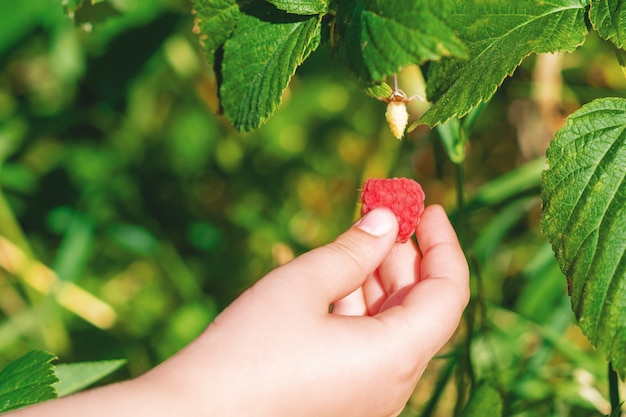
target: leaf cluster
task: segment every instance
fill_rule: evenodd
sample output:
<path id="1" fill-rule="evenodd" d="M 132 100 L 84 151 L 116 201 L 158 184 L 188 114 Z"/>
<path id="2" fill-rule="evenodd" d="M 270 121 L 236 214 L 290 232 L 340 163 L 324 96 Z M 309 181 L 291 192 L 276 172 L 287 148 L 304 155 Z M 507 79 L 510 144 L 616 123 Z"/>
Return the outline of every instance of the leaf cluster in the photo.
<path id="1" fill-rule="evenodd" d="M 319 45 L 327 45 L 338 66 L 347 68 L 359 85 L 367 89 L 409 65 L 423 65 L 427 80 L 427 95 L 433 106 L 416 124 L 438 125 L 454 117 L 462 117 L 481 102 L 488 101 L 505 78 L 511 75 L 524 58 L 533 53 L 550 53 L 574 50 L 583 43 L 588 30 L 588 18 L 601 34 L 620 45 L 620 22 L 610 19 L 610 13 L 616 6 L 598 0 L 588 14 L 589 0 L 556 0 L 548 2 L 523 1 L 506 3 L 481 0 L 467 2 L 423 0 L 419 1 L 403 0 L 394 1 L 358 0 L 329 1 L 313 0 L 250 2 L 242 0 L 194 0 L 196 28 L 208 58 L 219 75 L 221 105 L 225 114 L 238 130 L 247 131 L 257 128 L 266 121 L 280 104 L 282 95 L 296 70 Z"/>
<path id="2" fill-rule="evenodd" d="M 219 95 L 224 113 L 238 130 L 247 131 L 257 128 L 269 118 L 280 104 L 282 96 L 297 68 L 321 45 L 329 45 L 332 53 L 355 77 L 363 85 L 368 87 L 399 71 L 402 67 L 447 57 L 468 58 L 466 47 L 446 22 L 446 8 L 441 6 L 441 2 L 402 0 L 392 2 L 367 0 L 330 1 L 312 0 L 252 2 L 231 0 L 195 0 L 194 7 L 196 18 L 195 29 L 205 50 L 209 62 L 213 64 L 220 79 Z"/>

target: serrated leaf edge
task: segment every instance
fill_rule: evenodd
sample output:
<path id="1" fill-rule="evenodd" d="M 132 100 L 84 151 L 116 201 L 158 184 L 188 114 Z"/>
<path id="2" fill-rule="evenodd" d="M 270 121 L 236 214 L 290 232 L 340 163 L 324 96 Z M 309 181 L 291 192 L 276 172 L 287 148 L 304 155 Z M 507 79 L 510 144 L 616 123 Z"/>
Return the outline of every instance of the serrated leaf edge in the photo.
<path id="1" fill-rule="evenodd" d="M 486 93 L 466 109 L 457 110 L 445 119 L 429 121 L 428 116 L 432 114 L 434 106 L 444 99 L 450 89 L 457 84 L 459 79 L 466 72 L 462 70 L 470 65 L 475 60 L 479 60 L 488 51 L 493 49 L 493 45 L 519 28 L 528 25 L 531 21 L 529 20 L 522 25 L 518 26 L 513 30 L 509 30 L 492 42 L 486 47 L 474 58 L 470 57 L 456 72 L 460 75 L 452 81 L 446 91 L 442 94 L 440 99 L 433 104 L 419 119 L 409 126 L 408 130 L 412 130 L 420 124 L 425 124 L 432 128 L 437 125 L 444 123 L 455 117 L 460 119 L 481 103 L 485 103 L 490 100 L 493 95 L 503 83 L 506 78 L 512 76 L 524 59 L 535 53 L 545 53 L 572 52 L 583 44 L 584 40 L 570 48 L 558 48 L 548 51 L 531 51 L 521 57 L 515 65 L 510 71 L 506 71 L 499 81 L 493 87 L 490 92 Z M 561 7 L 563 8 L 553 9 L 548 13 L 536 16 L 533 21 L 561 11 L 575 9 L 581 9 L 578 7 Z"/>
<path id="2" fill-rule="evenodd" d="M 291 60 L 296 62 L 292 70 L 287 76 L 287 81 L 284 88 L 282 88 L 281 93 L 272 109 L 265 115 L 259 116 L 258 122 L 247 117 L 243 121 L 241 115 L 241 107 L 238 107 L 234 115 L 229 118 L 237 130 L 244 132 L 250 131 L 266 123 L 282 102 L 284 90 L 288 87 L 290 81 L 297 69 L 319 45 L 319 41 L 321 17 L 320 15 L 316 20 L 315 28 L 309 32 L 309 36 L 300 56 L 291 56 Z M 268 63 L 274 61 L 283 49 L 285 41 L 276 48 L 276 49 L 270 57 L 266 61 L 264 66 Z M 252 84 L 256 85 L 257 81 L 264 77 L 264 71 L 260 71 L 256 75 Z M 259 103 L 259 100 L 255 100 L 248 95 L 246 95 L 249 99 L 249 103 L 251 107 L 255 107 L 255 103 Z M 301 25 L 296 25 L 285 39 L 288 39 L 290 35 L 302 27 Z M 305 24 L 311 20 L 307 19 L 299 23 Z M 318 38 L 318 42 L 315 42 L 315 38 Z M 266 101 L 261 98 L 260 100 Z"/>

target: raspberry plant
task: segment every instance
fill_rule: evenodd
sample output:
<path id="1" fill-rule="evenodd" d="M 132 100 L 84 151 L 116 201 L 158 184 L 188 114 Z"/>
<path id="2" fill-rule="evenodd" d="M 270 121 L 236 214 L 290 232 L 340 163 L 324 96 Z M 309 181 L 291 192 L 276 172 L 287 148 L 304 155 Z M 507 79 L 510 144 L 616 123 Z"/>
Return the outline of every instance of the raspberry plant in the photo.
<path id="1" fill-rule="evenodd" d="M 129 339 L 136 374 L 173 353 L 203 327 L 263 266 L 273 266 L 268 247 L 300 251 L 324 243 L 347 225 L 352 195 L 368 176 L 410 175 L 404 161 L 422 156 L 424 126 L 401 142 L 376 140 L 377 120 L 368 120 L 391 96 L 406 104 L 398 91 L 417 66 L 425 77 L 429 111 L 408 121 L 409 132 L 421 123 L 434 128 L 431 137 L 439 139 L 457 174 L 457 207 L 445 200 L 473 267 L 474 294 L 461 338 L 428 369 L 438 380 L 424 382 L 421 417 L 434 416 L 456 394 L 454 416 L 590 415 L 592 409 L 610 413 L 601 390 L 602 408 L 583 400 L 584 388 L 596 389 L 576 377 L 581 369 L 598 379 L 607 369 L 571 331 L 571 316 L 615 370 L 609 373 L 611 417 L 621 414 L 617 376 L 625 376 L 624 135 L 626 104 L 621 97 L 589 98 L 614 94 L 594 83 L 624 64 L 624 1 L 387 0 L 192 0 L 196 15 L 190 16 L 191 1 L 48 0 L 32 2 L 6 2 L 0 25 L 0 120 L 0 237 L 5 246 L 0 261 L 1 359 L 34 345 L 65 356 L 72 351 L 100 355 L 111 345 L 99 336 Z M 526 97 L 526 71 L 547 57 L 525 60 L 531 54 L 573 51 L 566 59 L 564 102 L 587 103 L 568 117 L 544 157 L 527 163 L 488 161 L 486 175 L 468 169 L 495 141 L 487 135 L 503 116 L 503 99 Z M 0 370 L 0 412 L 78 390 L 120 365 L 115 361 L 51 365 L 52 355 L 35 350 Z M 276 123 L 242 137 L 208 114 L 206 104 L 213 105 L 213 77 L 197 73 L 196 38 L 191 33 L 192 19 L 207 61 L 215 70 L 222 113 L 240 131 L 253 131 L 274 116 L 294 74 L 304 62 L 332 62 L 334 79 L 310 65 Z M 96 300 L 111 302 L 120 328 L 109 328 L 116 321 L 91 321 L 92 303 L 64 303 L 63 287 L 95 292 Z M 305 115 L 337 92 L 356 98 L 349 84 L 362 88 L 364 95 L 335 108 L 323 123 Z M 69 285 L 42 289 L 28 272 L 52 270 Z M 532 229 L 542 181 L 544 246 Z M 137 292 L 119 290 L 125 276 L 156 283 Z M 316 139 L 300 138 L 300 145 L 285 149 L 294 125 Z M 431 190 L 450 176 L 438 172 L 430 178 L 417 178 Z M 475 190 L 464 183 L 464 170 L 486 182 Z M 6 261 L 17 247 L 27 264 Z M 507 147 L 510 130 L 493 134 Z M 614 48 L 618 60 L 606 61 L 605 47 Z M 139 342 L 154 345 L 139 354 L 133 347 Z M 597 51 L 578 47 L 600 44 L 598 35 L 606 40 Z M 402 112 L 397 133 L 401 137 L 406 113 Z M 507 262 L 513 255 L 520 259 L 511 271 Z M 242 263 L 242 249 L 255 261 Z M 165 304 L 173 309 L 144 309 Z M 408 407 L 402 417 L 416 416 Z M 439 157 L 439 146 L 427 150 Z M 390 83 L 400 74 L 401 86 Z M 398 150 L 402 159 L 392 164 Z"/>
<path id="2" fill-rule="evenodd" d="M 353 75 L 353 82 L 362 87 L 366 94 L 376 97 L 388 97 L 392 90 L 385 81 L 408 65 L 419 65 L 425 74 L 427 98 L 432 105 L 408 130 L 422 123 L 437 128 L 450 158 L 457 165 L 463 161 L 471 125 L 483 103 L 488 102 L 506 77 L 511 75 L 528 55 L 542 53 L 572 52 L 582 45 L 590 31 L 594 31 L 614 46 L 619 63 L 624 67 L 624 43 L 626 39 L 626 2 L 621 0 L 569 0 L 502 2 L 483 0 L 461 1 L 365 0 L 272 0 L 252 2 L 229 0 L 195 0 L 196 30 L 210 62 L 218 75 L 220 103 L 225 115 L 239 131 L 249 131 L 262 125 L 279 106 L 282 95 L 295 71 L 312 54 L 324 49 Z M 626 377 L 626 168 L 626 99 L 608 96 L 590 103 L 568 117 L 566 124 L 558 132 L 547 153 L 547 168 L 541 177 L 543 205 L 542 228 L 569 283 L 572 306 L 580 327 L 593 344 L 604 353 L 609 363 L 622 380 Z M 611 400 L 615 416 L 619 413 L 619 401 L 613 379 Z M 486 388 L 476 393 L 494 393 Z"/>

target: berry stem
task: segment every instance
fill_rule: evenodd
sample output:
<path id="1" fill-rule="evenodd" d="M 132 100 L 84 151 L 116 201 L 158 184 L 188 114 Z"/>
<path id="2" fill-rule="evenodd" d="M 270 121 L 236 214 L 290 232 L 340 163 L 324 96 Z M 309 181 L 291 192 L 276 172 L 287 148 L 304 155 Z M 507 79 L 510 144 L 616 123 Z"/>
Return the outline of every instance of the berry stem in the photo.
<path id="1" fill-rule="evenodd" d="M 458 209 L 459 217 L 459 227 L 464 228 L 465 224 L 464 205 L 465 201 L 464 196 L 464 178 L 463 167 L 462 163 L 455 163 L 456 185 L 456 197 Z M 458 232 L 462 238 L 465 237 L 463 228 Z"/>

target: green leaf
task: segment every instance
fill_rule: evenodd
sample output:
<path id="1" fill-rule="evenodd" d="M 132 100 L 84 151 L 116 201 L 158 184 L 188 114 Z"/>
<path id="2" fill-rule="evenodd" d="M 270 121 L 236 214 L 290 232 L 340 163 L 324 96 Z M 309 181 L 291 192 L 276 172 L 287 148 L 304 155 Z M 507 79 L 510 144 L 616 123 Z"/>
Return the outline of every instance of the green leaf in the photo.
<path id="1" fill-rule="evenodd" d="M 297 68 L 320 43 L 320 16 L 306 17 L 286 14 L 275 9 L 255 7 L 254 15 L 246 14 L 241 16 L 240 21 L 233 35 L 224 45 L 224 57 L 222 65 L 223 82 L 220 88 L 221 103 L 225 114 L 239 131 L 248 131 L 258 127 L 269 118 L 281 102 L 282 95 Z"/>
<path id="2" fill-rule="evenodd" d="M 619 48 L 624 48 L 626 40 L 626 2 L 619 0 L 592 0 L 589 14 L 589 18 L 594 27 L 603 38 L 612 42 Z"/>
<path id="3" fill-rule="evenodd" d="M 68 0 L 63 3 L 63 5 L 66 11 L 72 12 L 74 11 L 78 8 L 82 6 L 82 5 L 85 0 Z"/>
<path id="4" fill-rule="evenodd" d="M 44 351 L 35 350 L 28 353 L 10 363 L 0 371 L 0 413 L 38 403 L 47 400 L 56 398 L 57 394 L 52 384 L 58 381 L 54 370 L 54 366 L 50 363 L 57 358 L 55 355 Z"/>
<path id="5" fill-rule="evenodd" d="M 337 32 L 340 39 L 340 47 L 350 69 L 359 77 L 367 81 L 378 80 L 397 72 L 404 66 L 423 63 L 429 60 L 437 60 L 445 56 L 467 57 L 467 50 L 452 30 L 434 11 L 441 10 L 441 2 L 430 1 L 398 0 L 391 1 L 375 0 L 352 0 L 340 3 L 337 13 Z"/>
<path id="6" fill-rule="evenodd" d="M 32 31 L 36 30 L 41 27 L 53 27 L 62 25 L 67 23 L 67 18 L 60 5 L 57 0 L 38 0 L 40 1 L 16 2 L 4 2 L 2 11 L 0 14 L 0 57 L 8 51 L 12 45 L 16 45 Z"/>
<path id="7" fill-rule="evenodd" d="M 241 14 L 236 0 L 193 0 L 193 5 L 196 18 L 194 28 L 194 32 L 198 34 L 200 42 L 205 51 L 208 62 L 212 64 L 215 60 L 215 53 L 233 33 Z"/>
<path id="8" fill-rule="evenodd" d="M 280 9 L 292 14 L 309 15 L 325 13 L 327 10 L 327 3 L 323 0 L 265 0 Z"/>
<path id="9" fill-rule="evenodd" d="M 82 1 L 73 11 L 73 16 L 76 23 L 81 24 L 91 23 L 92 24 L 101 24 L 114 17 L 121 16 L 122 14 L 115 6 L 115 5 L 108 2 L 98 1 Z"/>
<path id="10" fill-rule="evenodd" d="M 489 0 L 475 0 L 470 2 L 455 2 L 453 8 L 444 15 L 449 16 L 447 23 L 459 32 L 461 38 L 469 48 L 470 56 L 469 60 L 447 59 L 431 64 L 427 74 L 427 95 L 434 104 L 418 121 L 432 127 L 453 117 L 461 117 L 482 101 L 488 100 L 507 76 L 511 75 L 524 58 L 532 53 L 550 53 L 560 51 L 572 51 L 584 42 L 587 29 L 585 22 L 586 0 L 556 0 L 545 2 L 497 2 Z"/>
<path id="11" fill-rule="evenodd" d="M 583 107 L 568 117 L 566 124 L 558 131 L 547 152 L 549 168 L 542 174 L 542 197 L 543 201 L 542 228 L 552 246 L 560 266 L 568 280 L 573 310 L 583 331 L 594 345 L 604 352 L 622 378 L 626 376 L 626 271 L 626 99 L 607 98 L 597 100 Z"/>
<path id="12" fill-rule="evenodd" d="M 112 241 L 126 249 L 142 256 L 154 256 L 157 251 L 158 251 L 160 242 L 157 238 L 146 229 L 138 225 L 130 224 L 112 224 L 105 229 L 106 233 Z"/>
<path id="13" fill-rule="evenodd" d="M 483 416 L 496 417 L 501 416 L 503 407 L 501 395 L 496 389 L 487 384 L 481 384 L 475 389 L 470 398 L 462 413 L 462 417 L 485 417 Z"/>
<path id="14" fill-rule="evenodd" d="M 539 188 L 541 171 L 545 168 L 545 162 L 544 158 L 537 158 L 526 163 L 506 173 L 495 178 L 478 188 L 467 202 L 464 211 L 469 212 L 479 210 L 485 207 L 492 207 L 506 202 L 506 200 L 518 197 Z"/>
<path id="15" fill-rule="evenodd" d="M 66 364 L 60 364 L 56 365 L 56 373 L 59 380 L 54 386 L 59 397 L 65 396 L 79 391 L 89 386 L 114 372 L 127 362 L 122 359 L 106 360 L 91 362 L 82 362 Z"/>
<path id="16" fill-rule="evenodd" d="M 467 137 L 462 130 L 459 119 L 453 118 L 446 122 L 437 126 L 437 129 L 446 153 L 452 162 L 456 164 L 461 164 L 465 158 L 465 146 L 467 141 Z"/>
<path id="17" fill-rule="evenodd" d="M 393 93 L 393 89 L 385 82 L 374 82 L 372 83 L 360 83 L 360 87 L 367 96 L 374 98 L 379 99 L 383 97 L 389 97 Z"/>
<path id="18" fill-rule="evenodd" d="M 63 238 L 52 265 L 53 269 L 62 280 L 67 281 L 76 282 L 80 277 L 92 253 L 94 237 L 94 227 L 93 220 L 79 213 L 70 213 L 71 218 L 68 222 Z"/>

